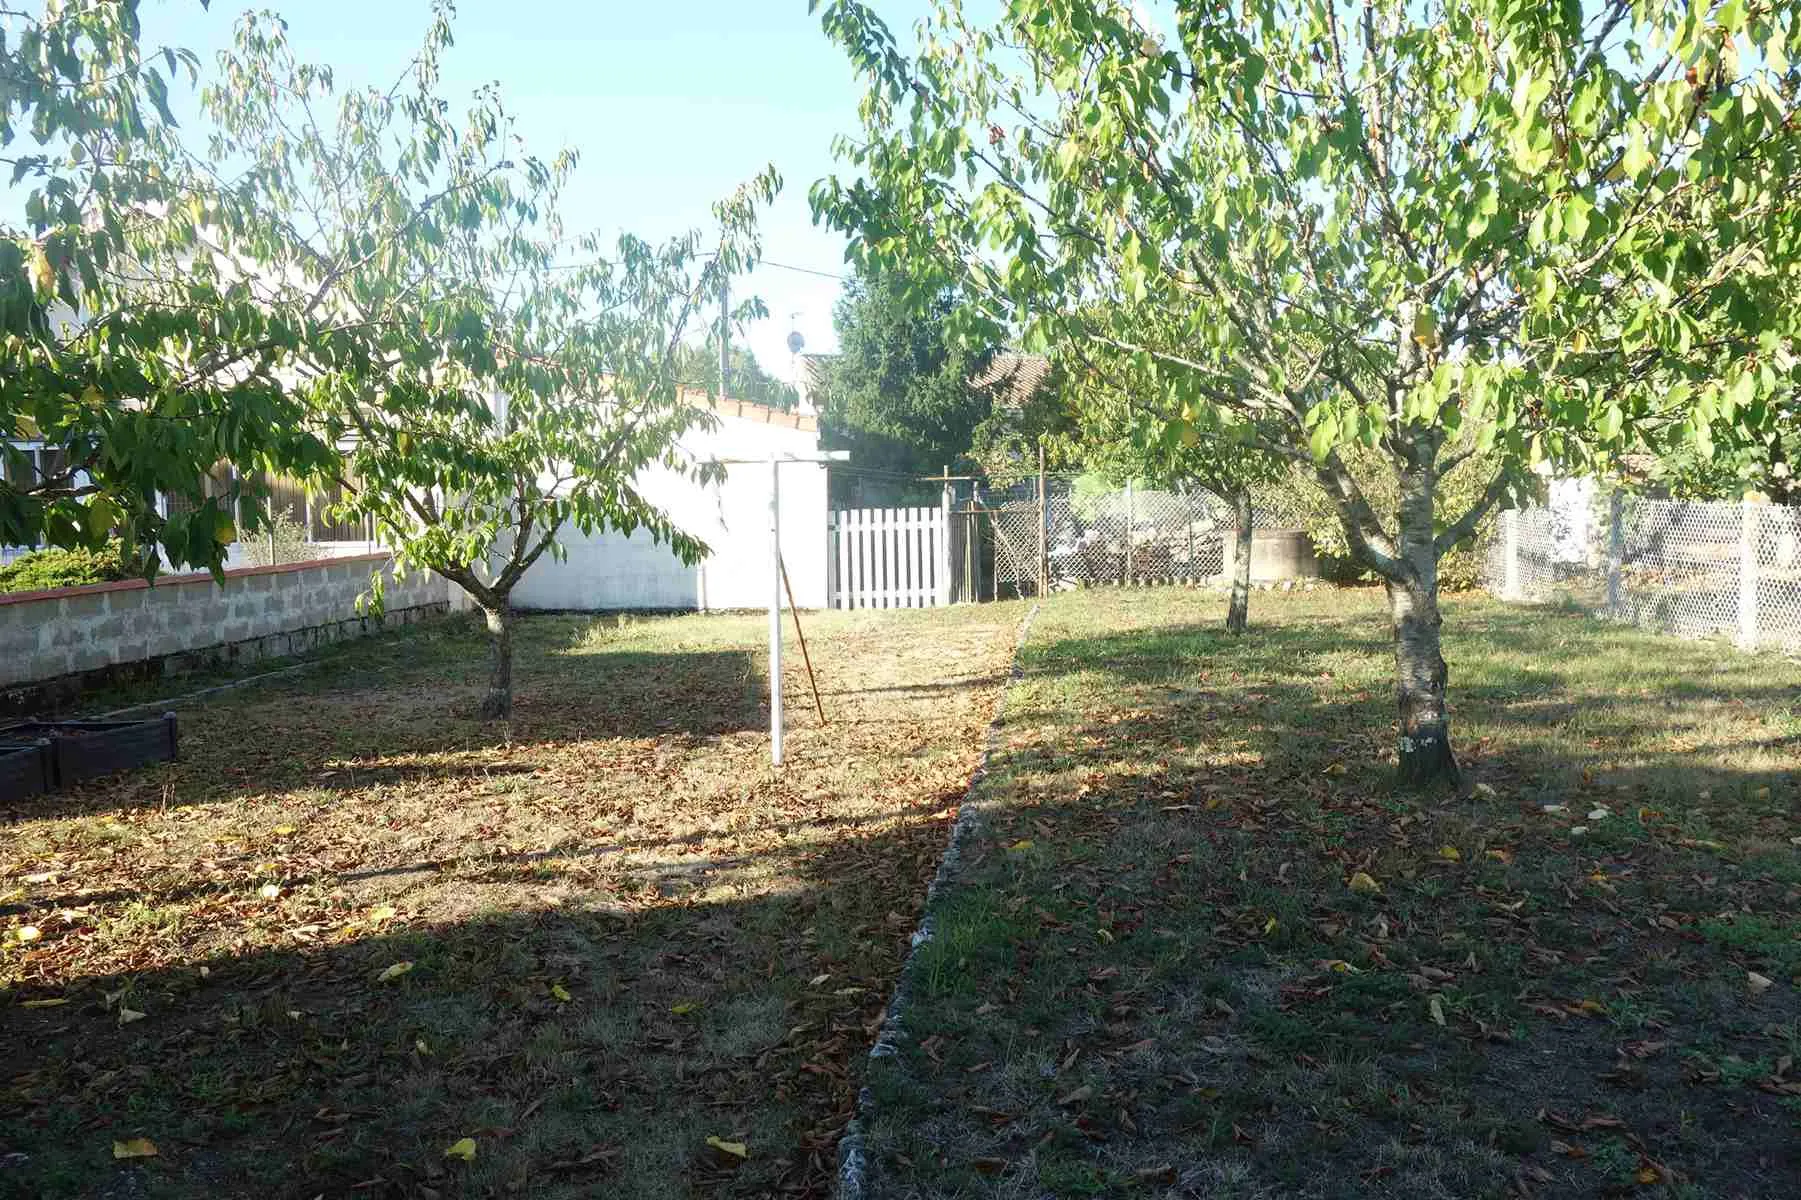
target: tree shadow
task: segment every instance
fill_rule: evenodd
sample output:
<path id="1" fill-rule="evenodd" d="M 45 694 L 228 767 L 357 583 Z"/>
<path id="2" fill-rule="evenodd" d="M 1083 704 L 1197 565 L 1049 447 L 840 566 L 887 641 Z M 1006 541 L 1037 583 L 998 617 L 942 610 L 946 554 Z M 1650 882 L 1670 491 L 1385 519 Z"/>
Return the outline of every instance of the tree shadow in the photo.
<path id="1" fill-rule="evenodd" d="M 1766 660 L 1703 643 L 1679 641 L 1571 613 L 1491 608 L 1447 620 L 1446 655 L 1451 664 L 1450 702 L 1459 756 L 1474 778 L 1552 792 L 1578 781 L 1649 793 L 1716 786 L 1732 794 L 1786 780 L 1801 746 L 1801 729 L 1788 730 L 1778 718 L 1801 700 L 1801 687 L 1769 680 Z M 1067 679 L 1096 669 L 1148 693 L 1201 733 L 1229 718 L 1248 752 L 1268 764 L 1301 763 L 1335 752 L 1364 785 L 1379 787 L 1393 759 L 1394 709 L 1386 618 L 1362 612 L 1258 627 L 1238 638 L 1209 623 L 1187 623 L 1073 638 L 1032 647 L 1023 666 L 1027 678 Z M 1031 709 L 1029 697 L 1009 715 L 1075 730 L 1074 743 L 1108 747 L 1164 719 L 1152 710 L 1109 730 L 1086 728 L 1079 708 Z M 1768 732 L 1732 742 L 1733 762 L 1711 761 L 1722 716 Z"/>
<path id="2" fill-rule="evenodd" d="M 571 867 L 518 857 L 504 892 L 473 871 L 439 886 L 481 891 L 482 909 L 452 922 L 346 912 L 330 923 L 304 912 L 281 945 L 168 942 L 139 971 L 31 980 L 0 990 L 0 1043 L 8 1047 L 0 1111 L 0 1193 L 46 1197 L 111 1196 L 244 1197 L 526 1195 L 538 1196 L 829 1195 L 838 1134 L 850 1116 L 868 1038 L 892 988 L 946 825 L 913 813 L 880 832 L 821 829 L 767 851 L 694 867 L 679 860 L 601 886 Z M 144 1136 L 157 1146 L 156 1158 L 114 1162 L 112 1144 Z M 472 1162 L 445 1156 L 446 1148 L 468 1136 L 478 1147 Z M 43 948 L 90 935 L 78 927 L 48 931 Z M 709 1148 L 708 1137 L 746 1143 L 747 1158 Z"/>
<path id="3" fill-rule="evenodd" d="M 339 792 L 375 787 L 475 784 L 538 772 L 533 746 L 547 752 L 589 742 L 624 740 L 702 741 L 767 727 L 767 703 L 753 656 L 738 649 L 699 649 L 671 652 L 618 649 L 563 655 L 538 645 L 521 655 L 514 717 L 508 722 L 484 722 L 474 714 L 485 670 L 478 638 L 471 636 L 432 646 L 432 652 L 388 671 L 289 676 L 257 690 L 235 691 L 180 707 L 180 761 L 110 775 L 0 807 L 0 822 L 74 817 L 92 813 L 183 803 L 198 795 L 213 803 L 277 787 Z"/>

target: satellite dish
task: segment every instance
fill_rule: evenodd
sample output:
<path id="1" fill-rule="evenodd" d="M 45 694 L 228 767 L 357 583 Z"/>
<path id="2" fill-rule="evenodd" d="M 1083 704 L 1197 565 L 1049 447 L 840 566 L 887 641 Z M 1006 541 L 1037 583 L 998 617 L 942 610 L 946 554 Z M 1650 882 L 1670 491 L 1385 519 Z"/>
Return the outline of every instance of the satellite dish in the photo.
<path id="1" fill-rule="evenodd" d="M 787 346 L 792 354 L 799 354 L 803 348 L 805 344 L 803 336 L 797 331 L 791 331 L 787 337 Z"/>

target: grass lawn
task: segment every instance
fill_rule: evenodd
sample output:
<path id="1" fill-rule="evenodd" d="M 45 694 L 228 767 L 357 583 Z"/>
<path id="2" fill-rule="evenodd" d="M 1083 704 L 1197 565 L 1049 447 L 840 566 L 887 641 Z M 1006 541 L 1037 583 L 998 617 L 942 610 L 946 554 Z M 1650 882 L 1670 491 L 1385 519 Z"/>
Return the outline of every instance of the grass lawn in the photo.
<path id="1" fill-rule="evenodd" d="M 937 938 L 923 949 L 902 1052 L 873 1069 L 875 1194 L 888 1197 L 1271 1196 L 1789 1197 L 1801 1192 L 1801 670 L 1793 663 L 1468 597 L 1447 603 L 1455 730 L 1478 794 L 1445 802 L 1391 793 L 1391 649 L 1378 595 L 1364 592 L 1254 596 L 1251 635 L 1235 641 L 1217 630 L 1222 601 L 1166 590 L 1057 596 L 1037 617 L 959 882 L 945 894 Z"/>
<path id="2" fill-rule="evenodd" d="M 183 714 L 182 762 L 125 774 L 0 815 L 0 1195 L 41 1197 L 588 1196 L 825 1195 L 866 1054 L 1006 669 L 1021 608 L 1004 605 L 917 613 L 814 615 L 808 628 L 831 725 L 818 728 L 796 653 L 787 680 L 790 766 L 776 779 L 768 768 L 762 617 L 527 620 L 519 633 L 517 716 L 506 726 L 472 720 L 486 669 L 482 639 L 462 623 L 419 627 L 304 674 L 223 694 Z M 115 1158 L 138 1138 L 155 1145 L 155 1157 Z M 469 1137 L 473 1159 L 445 1155 Z"/>

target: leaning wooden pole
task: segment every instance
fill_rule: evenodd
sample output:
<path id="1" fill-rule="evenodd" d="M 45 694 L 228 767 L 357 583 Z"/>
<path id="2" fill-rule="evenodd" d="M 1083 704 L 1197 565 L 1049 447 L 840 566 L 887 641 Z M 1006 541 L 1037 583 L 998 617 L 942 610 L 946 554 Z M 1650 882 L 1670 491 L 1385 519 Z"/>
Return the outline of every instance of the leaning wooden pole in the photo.
<path id="1" fill-rule="evenodd" d="M 810 656 L 789 580 L 785 567 L 785 560 L 778 558 L 783 585 L 787 595 L 788 605 L 796 627 L 797 635 L 815 703 L 818 716 L 822 726 L 827 723 L 819 690 L 810 660 Z"/>

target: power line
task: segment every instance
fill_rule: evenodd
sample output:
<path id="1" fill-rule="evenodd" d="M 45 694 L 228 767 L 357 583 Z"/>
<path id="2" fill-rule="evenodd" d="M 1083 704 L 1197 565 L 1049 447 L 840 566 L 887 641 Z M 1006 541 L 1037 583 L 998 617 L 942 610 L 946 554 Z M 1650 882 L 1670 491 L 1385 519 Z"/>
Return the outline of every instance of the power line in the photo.
<path id="1" fill-rule="evenodd" d="M 846 277 L 842 275 L 817 269 L 797 266 L 762 259 L 756 262 L 755 267 L 771 267 L 840 281 L 844 281 Z"/>

